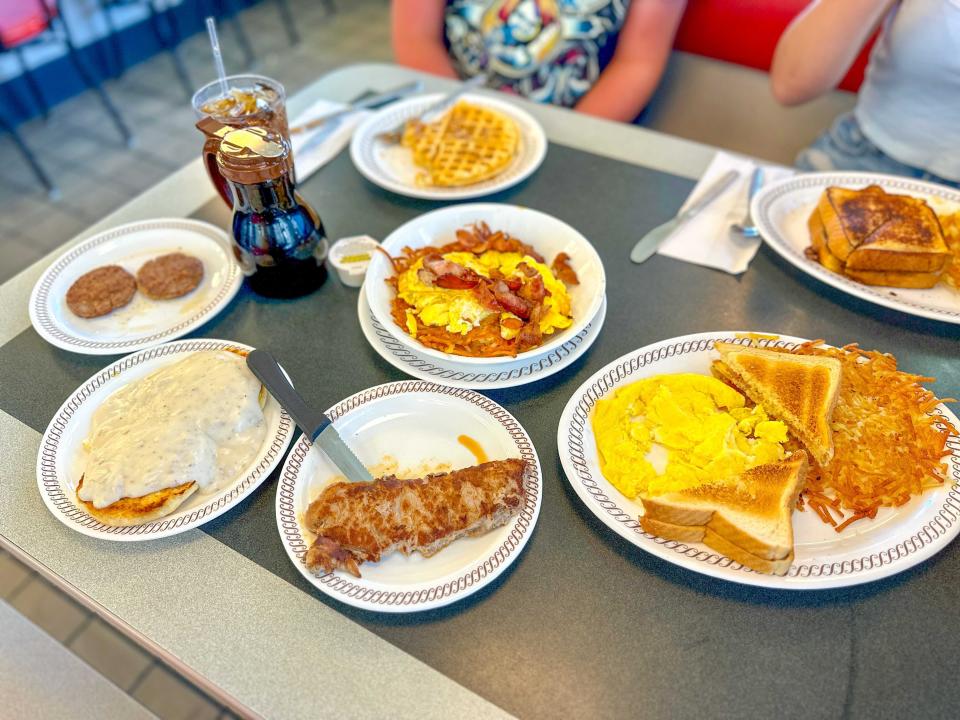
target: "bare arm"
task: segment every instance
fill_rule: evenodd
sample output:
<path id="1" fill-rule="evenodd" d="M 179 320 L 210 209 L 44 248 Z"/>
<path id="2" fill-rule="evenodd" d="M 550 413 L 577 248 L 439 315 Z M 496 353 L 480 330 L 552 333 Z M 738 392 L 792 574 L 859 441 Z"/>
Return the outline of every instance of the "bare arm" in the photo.
<path id="1" fill-rule="evenodd" d="M 445 0 L 393 0 L 391 17 L 392 41 L 396 63 L 412 68 L 448 78 L 458 78 L 443 42 Z"/>
<path id="2" fill-rule="evenodd" d="M 776 100 L 785 105 L 794 105 L 809 101 L 837 86 L 844 76 L 867 40 L 896 0 L 815 0 L 792 21 L 778 42 L 770 73 L 771 87 Z"/>
<path id="3" fill-rule="evenodd" d="M 631 3 L 614 55 L 594 86 L 575 106 L 578 111 L 605 118 L 629 122 L 637 116 L 649 100 L 659 82 L 668 58 L 675 34 L 687 0 L 635 0 Z"/>

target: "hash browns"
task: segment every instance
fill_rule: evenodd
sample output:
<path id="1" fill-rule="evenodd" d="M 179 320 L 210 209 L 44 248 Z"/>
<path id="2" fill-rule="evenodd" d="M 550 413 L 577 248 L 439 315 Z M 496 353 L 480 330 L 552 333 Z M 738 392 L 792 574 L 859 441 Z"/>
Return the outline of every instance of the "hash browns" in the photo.
<path id="1" fill-rule="evenodd" d="M 863 350 L 854 344 L 839 348 L 818 346 L 819 340 L 801 344 L 790 352 L 805 355 L 823 355 L 839 358 L 843 368 L 839 399 L 832 418 L 835 455 L 825 467 L 812 463 L 802 499 L 839 532 L 858 519 L 875 517 L 880 507 L 898 507 L 928 489 L 942 485 L 947 475 L 946 459 L 951 453 L 945 443 L 957 431 L 945 417 L 930 414 L 939 403 L 953 400 L 941 400 L 921 384 L 935 379 L 900 371 L 893 355 Z"/>

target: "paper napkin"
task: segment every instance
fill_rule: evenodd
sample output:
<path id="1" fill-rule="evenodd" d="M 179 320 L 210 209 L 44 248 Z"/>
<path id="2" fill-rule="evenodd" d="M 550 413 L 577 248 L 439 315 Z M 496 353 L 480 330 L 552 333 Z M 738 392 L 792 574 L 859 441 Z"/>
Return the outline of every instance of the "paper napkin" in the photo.
<path id="1" fill-rule="evenodd" d="M 748 205 L 747 194 L 755 163 L 747 158 L 718 151 L 712 161 L 683 206 L 684 209 L 714 181 L 730 169 L 737 170 L 741 175 L 726 191 L 692 219 L 683 224 L 658 248 L 658 253 L 672 258 L 737 274 L 744 272 L 755 255 L 762 241 L 759 237 L 750 239 L 730 232 L 730 224 L 743 222 Z M 782 166 L 763 164 L 764 185 L 794 174 L 794 170 Z"/>
<path id="2" fill-rule="evenodd" d="M 294 135 L 291 139 L 298 182 L 302 182 L 324 165 L 331 161 L 350 141 L 353 132 L 359 123 L 371 115 L 371 111 L 359 111 L 322 125 L 314 130 Z M 329 114 L 343 108 L 343 104 L 325 100 L 319 100 L 289 123 L 291 127 L 304 123 L 321 116 Z"/>

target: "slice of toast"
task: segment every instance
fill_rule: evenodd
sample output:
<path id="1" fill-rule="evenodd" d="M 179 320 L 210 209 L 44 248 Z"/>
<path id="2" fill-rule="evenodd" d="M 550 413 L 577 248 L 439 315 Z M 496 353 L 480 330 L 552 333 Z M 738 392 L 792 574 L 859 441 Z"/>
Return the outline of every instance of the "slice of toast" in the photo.
<path id="1" fill-rule="evenodd" d="M 762 405 L 769 415 L 783 421 L 820 465 L 826 465 L 833 456 L 833 440 L 830 422 L 838 397 L 842 370 L 840 361 L 835 358 L 820 356 L 803 356 L 767 349 L 728 343 L 716 342 L 715 347 L 721 356 L 722 369 L 720 374 L 756 403 Z"/>
<path id="2" fill-rule="evenodd" d="M 830 186 L 824 191 L 817 206 L 823 224 L 830 250 L 843 263 L 862 241 L 866 237 L 889 219 L 889 214 L 885 191 L 877 185 L 871 185 L 861 190 Z"/>
<path id="3" fill-rule="evenodd" d="M 640 517 L 640 525 L 647 532 L 665 539 L 686 543 L 700 542 L 746 567 L 758 572 L 785 576 L 795 557 L 792 551 L 785 557 L 777 560 L 770 560 L 751 554 L 707 528 L 676 525 Z"/>
<path id="4" fill-rule="evenodd" d="M 924 200 L 910 196 L 887 193 L 880 186 L 872 185 L 860 190 L 829 186 L 823 193 L 817 206 L 828 248 L 848 269 L 911 272 L 940 272 L 951 255 L 945 242 L 937 216 Z"/>
<path id="5" fill-rule="evenodd" d="M 825 228 L 820 215 L 819 207 L 815 207 L 807 222 L 812 247 L 819 263 L 830 271 L 847 276 L 866 285 L 921 289 L 932 288 L 941 278 L 941 271 L 923 272 L 913 272 L 861 269 L 852 269 L 830 251 Z M 849 256 L 850 261 L 858 256 L 859 251 L 855 251 Z M 950 267 L 949 262 L 943 266 L 945 270 Z"/>
<path id="6" fill-rule="evenodd" d="M 792 516 L 798 496 L 803 489 L 808 465 L 805 454 L 801 452 L 782 463 L 757 466 L 735 478 L 708 483 L 694 488 L 641 498 L 645 514 L 640 519 L 641 527 L 646 531 L 664 538 L 688 543 L 701 542 L 744 565 L 760 572 L 784 574 L 793 560 L 793 539 Z"/>
<path id="7" fill-rule="evenodd" d="M 908 289 L 928 289 L 934 287 L 941 278 L 941 272 L 901 272 L 877 270 L 855 270 L 847 268 L 845 274 L 851 278 L 866 285 L 903 288 Z"/>
<path id="8" fill-rule="evenodd" d="M 819 207 L 815 207 L 808 220 L 808 229 L 810 233 L 811 245 L 816 253 L 817 260 L 827 269 L 840 274 L 844 274 L 844 263 L 830 251 L 825 228 L 820 213 Z"/>

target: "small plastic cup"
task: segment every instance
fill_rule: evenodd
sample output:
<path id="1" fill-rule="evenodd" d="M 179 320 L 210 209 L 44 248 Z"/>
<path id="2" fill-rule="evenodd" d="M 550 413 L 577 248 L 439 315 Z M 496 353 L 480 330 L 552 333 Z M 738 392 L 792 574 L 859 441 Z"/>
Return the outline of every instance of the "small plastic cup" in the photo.
<path id="1" fill-rule="evenodd" d="M 334 243 L 330 250 L 328 258 L 335 269 L 340 280 L 346 287 L 360 287 L 363 283 L 367 269 L 379 243 L 371 237 L 363 235 L 344 238 Z"/>

